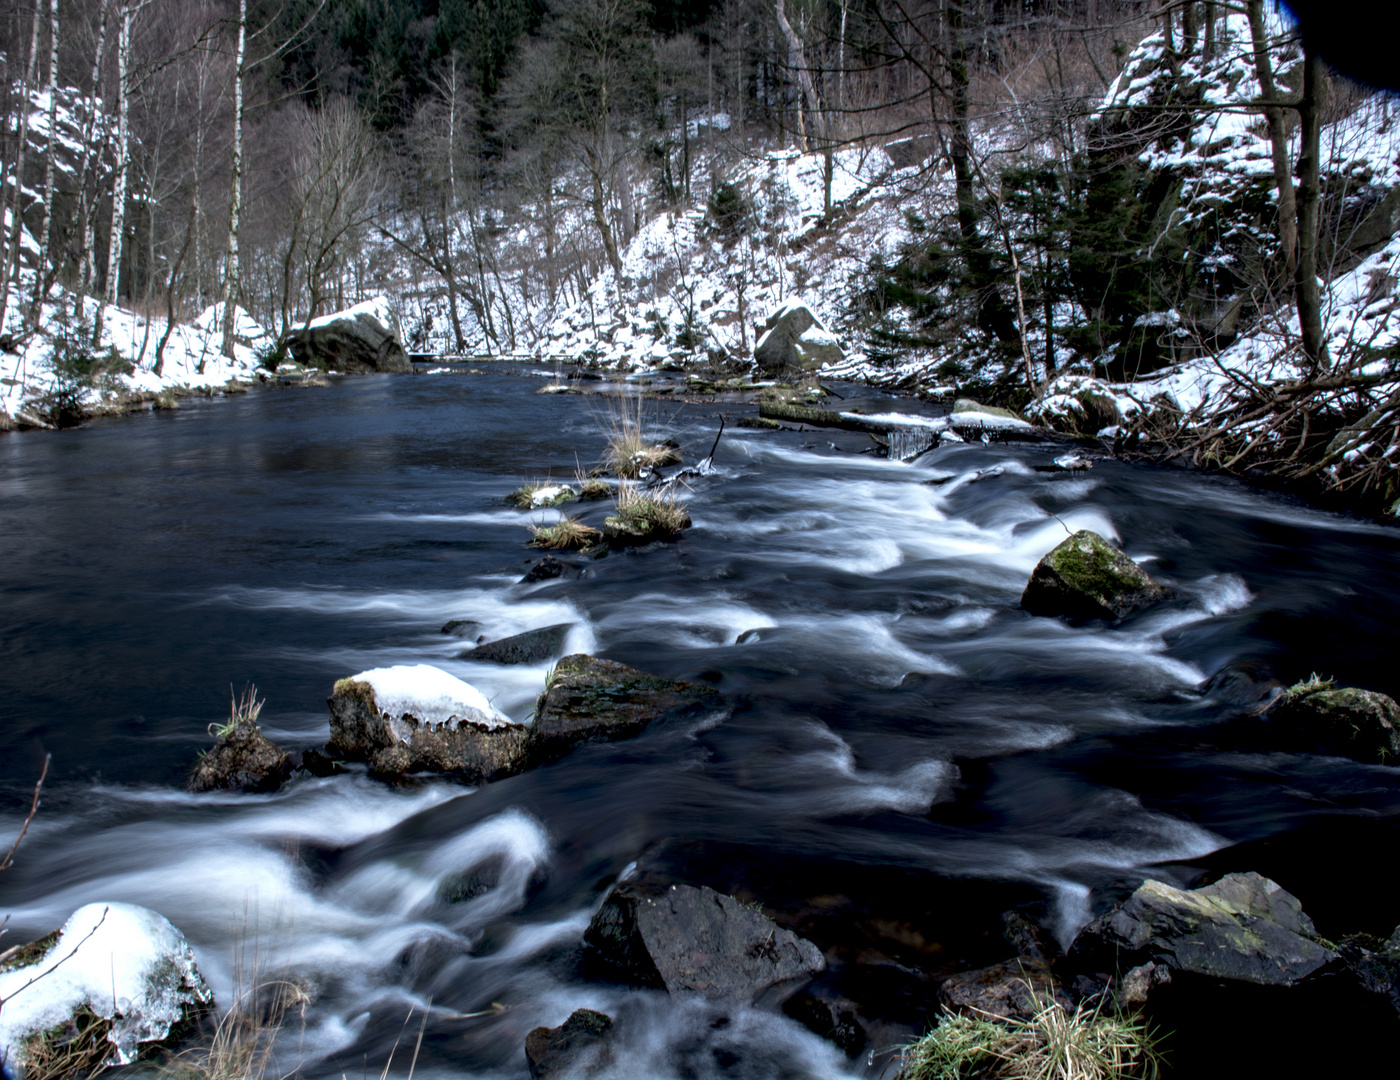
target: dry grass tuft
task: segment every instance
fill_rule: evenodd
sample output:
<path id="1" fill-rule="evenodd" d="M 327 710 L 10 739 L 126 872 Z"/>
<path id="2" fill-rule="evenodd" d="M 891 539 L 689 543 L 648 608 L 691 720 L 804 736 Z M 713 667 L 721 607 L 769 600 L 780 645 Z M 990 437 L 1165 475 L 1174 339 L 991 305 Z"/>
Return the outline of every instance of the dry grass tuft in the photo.
<path id="1" fill-rule="evenodd" d="M 532 538 L 528 545 L 533 547 L 554 550 L 577 549 L 592 547 L 602 539 L 601 531 L 585 525 L 567 515 L 562 515 L 556 524 L 545 526 L 531 525 Z"/>
<path id="2" fill-rule="evenodd" d="M 248 684 L 240 697 L 235 697 L 231 691 L 231 712 L 229 720 L 223 724 L 210 724 L 207 729 L 210 735 L 217 739 L 225 738 L 238 728 L 244 725 L 256 727 L 261 710 L 266 702 L 258 698 L 256 687 Z"/>
<path id="3" fill-rule="evenodd" d="M 94 1077 L 105 1069 L 105 1063 L 116 1048 L 108 1039 L 114 1021 L 100 1016 L 83 1006 L 77 1010 L 72 1018 L 50 1030 L 33 1034 L 25 1043 L 23 1054 L 25 1080 L 71 1080 Z"/>
<path id="4" fill-rule="evenodd" d="M 635 478 L 645 469 L 679 463 L 682 459 L 679 447 L 670 442 L 655 443 L 644 432 L 642 418 L 642 398 L 630 396 L 610 398 L 606 416 L 600 418 L 607 440 L 607 464 L 618 477 Z"/>
<path id="5" fill-rule="evenodd" d="M 646 533 L 653 532 L 673 539 L 692 524 L 689 514 L 673 488 L 662 491 L 648 491 L 624 482 L 618 489 L 615 504 L 615 517 L 630 529 Z"/>

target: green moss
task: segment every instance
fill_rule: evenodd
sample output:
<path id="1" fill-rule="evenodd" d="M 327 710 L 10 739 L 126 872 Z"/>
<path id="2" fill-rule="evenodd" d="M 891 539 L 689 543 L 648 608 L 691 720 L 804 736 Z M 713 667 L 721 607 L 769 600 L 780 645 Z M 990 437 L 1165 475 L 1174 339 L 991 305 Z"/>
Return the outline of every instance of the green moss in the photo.
<path id="1" fill-rule="evenodd" d="M 1082 531 L 1071 538 L 1071 542 L 1063 544 L 1052 553 L 1051 566 L 1062 581 L 1074 589 L 1093 594 L 1110 594 L 1126 589 L 1140 588 L 1144 582 L 1142 572 L 1122 554 L 1092 533 Z"/>
<path id="2" fill-rule="evenodd" d="M 359 699 L 368 707 L 372 709 L 377 707 L 373 686 L 367 682 L 357 680 L 350 678 L 337 680 L 333 687 L 333 696 L 351 696 Z"/>

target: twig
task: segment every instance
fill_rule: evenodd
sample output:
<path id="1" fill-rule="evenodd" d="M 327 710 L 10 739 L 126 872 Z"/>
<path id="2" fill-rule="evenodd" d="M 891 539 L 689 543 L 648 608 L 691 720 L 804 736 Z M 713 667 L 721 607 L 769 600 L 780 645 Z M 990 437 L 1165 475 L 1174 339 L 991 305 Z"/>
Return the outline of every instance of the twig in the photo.
<path id="1" fill-rule="evenodd" d="M 30 808 L 19 833 L 5 857 L 0 860 L 0 871 L 9 868 L 12 864 L 14 855 L 36 815 L 39 804 L 41 790 L 49 769 L 51 758 L 50 754 L 46 753 L 40 777 L 36 783 Z"/>

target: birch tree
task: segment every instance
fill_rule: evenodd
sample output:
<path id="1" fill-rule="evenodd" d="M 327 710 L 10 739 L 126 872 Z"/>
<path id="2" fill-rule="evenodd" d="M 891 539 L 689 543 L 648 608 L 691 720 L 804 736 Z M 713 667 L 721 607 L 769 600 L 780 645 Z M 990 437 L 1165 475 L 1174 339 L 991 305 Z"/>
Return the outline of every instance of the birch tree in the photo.
<path id="1" fill-rule="evenodd" d="M 49 267 L 51 257 L 56 163 L 58 152 L 58 107 L 59 91 L 58 78 L 59 10 L 58 0 L 50 0 L 49 24 L 50 34 L 49 66 L 47 82 L 48 100 L 48 123 L 42 222 L 39 240 L 40 246 L 36 269 L 33 301 L 30 319 L 31 324 L 37 324 L 43 302 L 52 278 Z"/>
<path id="2" fill-rule="evenodd" d="M 233 75 L 234 83 L 234 125 L 233 129 L 229 224 L 225 271 L 222 325 L 222 354 L 229 358 L 234 357 L 236 313 L 239 273 L 239 237 L 242 214 L 244 107 L 244 83 L 247 40 L 247 0 L 239 0 L 236 44 Z"/>

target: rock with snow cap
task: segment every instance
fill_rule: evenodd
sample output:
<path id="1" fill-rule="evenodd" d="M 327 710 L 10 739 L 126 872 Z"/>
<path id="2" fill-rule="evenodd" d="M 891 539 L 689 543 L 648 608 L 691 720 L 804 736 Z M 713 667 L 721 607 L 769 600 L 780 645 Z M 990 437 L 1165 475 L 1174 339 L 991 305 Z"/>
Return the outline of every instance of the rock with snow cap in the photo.
<path id="1" fill-rule="evenodd" d="M 343 311 L 312 320 L 307 326 L 290 332 L 285 339 L 286 346 L 297 363 L 348 372 L 408 372 L 413 368 L 404 348 L 396 319 L 386 298 L 381 296 Z"/>
<path id="2" fill-rule="evenodd" d="M 658 888 L 621 884 L 611 888 L 585 934 L 585 941 L 631 982 L 664 988 L 671 994 L 697 994 L 714 999 L 752 1000 L 762 991 L 781 982 L 809 978 L 826 967 L 821 951 L 813 943 L 779 927 L 764 915 L 734 898 L 709 888 L 680 885 Z"/>
<path id="3" fill-rule="evenodd" d="M 68 1070 L 83 1076 L 102 1067 L 128 1064 L 147 1051 L 175 1045 L 215 1003 L 184 936 L 161 915 L 146 908 L 124 903 L 93 903 L 75 910 L 62 928 L 37 941 L 0 954 L 0 1056 L 5 1076 L 16 1079 L 47 1074 L 58 1057 L 69 1059 Z"/>
<path id="4" fill-rule="evenodd" d="M 529 727 L 515 723 L 496 709 L 476 688 L 431 665 L 402 665 L 367 671 L 337 682 L 328 701 L 331 714 L 331 738 L 326 747 L 334 757 L 367 762 L 372 772 L 387 775 L 421 772 L 450 773 L 472 782 L 493 780 L 522 770 Z"/>
<path id="5" fill-rule="evenodd" d="M 808 305 L 797 299 L 783 305 L 766 320 L 765 328 L 754 347 L 754 358 L 764 374 L 783 378 L 795 376 L 844 359 L 844 354 L 837 340 L 821 322 Z"/>

